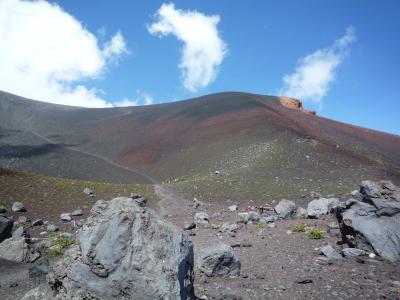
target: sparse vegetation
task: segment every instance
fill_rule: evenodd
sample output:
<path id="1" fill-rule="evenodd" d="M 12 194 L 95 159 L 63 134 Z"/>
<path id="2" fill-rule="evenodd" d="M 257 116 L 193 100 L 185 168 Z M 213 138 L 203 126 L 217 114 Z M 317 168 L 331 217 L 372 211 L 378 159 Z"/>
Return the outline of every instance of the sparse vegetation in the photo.
<path id="1" fill-rule="evenodd" d="M 306 226 L 304 225 L 297 225 L 292 228 L 292 232 L 298 233 L 302 233 L 306 231 Z"/>
<path id="2" fill-rule="evenodd" d="M 261 230 L 265 228 L 266 228 L 266 224 L 262 223 L 258 223 L 256 226 L 257 230 Z"/>
<path id="3" fill-rule="evenodd" d="M 46 249 L 45 247 L 41 249 L 43 250 L 54 256 L 59 256 L 63 254 L 65 249 L 66 248 L 70 246 L 75 244 L 75 240 L 74 240 L 70 238 L 64 233 L 60 233 L 52 232 L 54 233 L 49 233 L 49 238 L 53 238 L 54 240 L 54 244 Z"/>
<path id="4" fill-rule="evenodd" d="M 311 228 L 307 233 L 309 238 L 312 239 L 322 239 L 325 235 L 325 231 L 323 229 L 319 228 Z"/>

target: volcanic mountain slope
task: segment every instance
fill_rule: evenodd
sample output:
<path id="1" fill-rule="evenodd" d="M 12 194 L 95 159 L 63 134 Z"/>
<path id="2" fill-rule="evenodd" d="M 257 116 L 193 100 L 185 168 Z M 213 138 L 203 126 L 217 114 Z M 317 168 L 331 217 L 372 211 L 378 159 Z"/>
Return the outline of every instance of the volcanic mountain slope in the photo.
<path id="1" fill-rule="evenodd" d="M 30 100 L 2 92 L 0 96 L 0 163 L 3 167 L 33 171 L 52 176 L 100 181 L 149 183 L 170 182 L 187 194 L 204 198 L 243 199 L 265 200 L 286 197 L 299 197 L 312 191 L 337 194 L 348 192 L 363 179 L 389 179 L 400 183 L 400 137 L 337 122 L 309 114 L 301 108 L 297 102 L 287 98 L 240 93 L 220 93 L 189 100 L 149 106 L 93 109 L 62 106 Z"/>

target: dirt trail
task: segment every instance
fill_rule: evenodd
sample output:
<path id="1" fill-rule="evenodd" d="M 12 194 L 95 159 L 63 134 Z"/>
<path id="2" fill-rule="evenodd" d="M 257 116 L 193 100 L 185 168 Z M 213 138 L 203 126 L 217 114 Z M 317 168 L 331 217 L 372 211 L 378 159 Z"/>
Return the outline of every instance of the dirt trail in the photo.
<path id="1" fill-rule="evenodd" d="M 76 147 L 63 145 L 64 148 L 69 150 L 90 156 L 104 161 L 113 166 L 130 172 L 138 176 L 144 177 L 149 182 L 147 183 L 155 184 L 153 185 L 158 184 L 158 181 L 148 175 L 141 172 L 125 166 L 115 162 L 114 161 L 107 158 L 98 154 L 93 153 L 82 150 Z M 36 132 L 32 131 L 28 131 L 28 133 L 32 134 L 48 143 L 56 145 L 60 144 Z"/>
<path id="2" fill-rule="evenodd" d="M 113 166 L 130 172 L 136 175 L 138 175 L 148 180 L 154 186 L 154 190 L 157 197 L 159 201 L 157 203 L 157 209 L 160 215 L 163 217 L 176 214 L 178 212 L 182 213 L 182 209 L 187 208 L 190 204 L 188 200 L 183 197 L 178 193 L 174 191 L 172 187 L 168 187 L 160 183 L 155 179 L 148 175 L 134 169 L 125 166 L 115 162 L 103 156 L 93 153 L 85 151 L 75 147 L 69 146 L 62 146 L 69 150 L 81 153 L 104 161 Z M 32 134 L 48 143 L 53 144 L 58 144 L 57 142 L 34 131 L 28 131 Z"/>

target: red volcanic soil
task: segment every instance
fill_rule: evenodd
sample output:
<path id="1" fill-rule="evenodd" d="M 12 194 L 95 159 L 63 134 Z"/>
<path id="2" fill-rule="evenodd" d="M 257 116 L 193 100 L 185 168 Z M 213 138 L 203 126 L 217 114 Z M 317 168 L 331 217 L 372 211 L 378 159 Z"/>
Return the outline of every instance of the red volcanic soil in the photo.
<path id="1" fill-rule="evenodd" d="M 172 152 L 197 145 L 203 145 L 238 132 L 259 128 L 277 128 L 282 131 L 290 131 L 301 137 L 311 137 L 321 143 L 334 146 L 339 145 L 345 150 L 361 150 L 357 155 L 370 151 L 381 156 L 392 163 L 398 165 L 400 161 L 400 137 L 334 121 L 313 115 L 313 113 L 303 109 L 299 101 L 281 97 L 270 97 L 236 93 L 225 93 L 204 97 L 190 101 L 172 103 L 152 108 L 160 117 L 147 123 L 139 122 L 140 116 L 134 117 L 135 113 L 121 118 L 107 131 L 115 131 L 130 135 L 131 145 L 128 145 L 114 157 L 119 161 L 129 164 L 151 164 Z M 129 133 L 125 133 L 128 123 L 132 124 L 127 128 L 136 128 Z M 223 110 L 217 111 L 223 105 Z M 181 110 L 175 110 L 180 106 Z M 146 110 L 140 113 L 146 114 Z"/>
<path id="2" fill-rule="evenodd" d="M 376 168 L 386 170 L 393 180 L 399 180 L 400 168 L 400 137 L 338 122 L 317 116 L 303 108 L 301 102 L 295 99 L 232 92 L 214 94 L 189 100 L 142 107 L 90 109 L 67 107 L 23 99 L 6 93 L 0 93 L 0 127 L 39 134 L 58 145 L 72 145 L 74 149 L 89 153 L 132 169 L 138 168 L 145 174 L 149 172 L 158 179 L 164 179 L 170 174 L 186 174 L 188 170 L 196 170 L 201 161 L 181 161 L 179 155 L 194 149 L 199 153 L 198 159 L 208 157 L 208 146 L 230 139 L 237 146 L 260 142 L 274 142 L 278 140 L 282 148 L 299 139 L 313 140 L 319 146 L 319 150 L 327 152 L 325 157 L 320 156 L 321 161 L 330 159 L 340 148 L 340 155 L 345 159 L 350 159 L 356 164 L 376 165 Z M 170 157 L 176 157 L 167 165 L 178 170 L 174 173 L 161 164 L 169 163 Z M 221 146 L 220 153 L 224 153 L 234 150 L 227 146 Z M 284 155 L 292 157 L 297 150 L 292 147 Z M 23 139 L 16 143 L 27 143 Z M 164 175 L 158 176 L 160 170 Z"/>

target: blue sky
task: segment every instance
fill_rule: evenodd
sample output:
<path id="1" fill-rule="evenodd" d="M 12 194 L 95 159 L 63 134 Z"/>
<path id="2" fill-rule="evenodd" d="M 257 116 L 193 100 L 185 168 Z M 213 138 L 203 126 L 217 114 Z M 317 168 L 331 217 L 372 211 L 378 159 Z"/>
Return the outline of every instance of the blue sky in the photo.
<path id="1" fill-rule="evenodd" d="M 400 123 L 397 119 L 400 112 L 398 88 L 400 84 L 400 2 L 395 0 L 375 1 L 193 1 L 74 1 L 30 2 L 30 7 L 16 0 L 0 0 L 0 25 L 9 28 L 9 35 L 1 38 L 9 42 L 9 52 L 0 49 L 0 55 L 7 58 L 0 61 L 0 89 L 28 97 L 59 103 L 91 106 L 159 103 L 189 98 L 221 91 L 243 91 L 270 95 L 287 94 L 301 98 L 306 108 L 315 109 L 319 115 L 341 121 L 400 135 Z M 45 54 L 45 50 L 38 48 L 38 57 L 14 51 L 16 47 L 27 50 L 47 38 L 53 40 L 65 36 L 60 50 Z M 39 24 L 37 28 L 38 39 L 32 38 L 32 31 L 23 36 L 25 20 L 24 10 L 32 12 L 32 20 L 50 20 L 45 24 Z M 193 36 L 180 37 L 179 21 L 191 13 L 189 18 L 199 22 L 188 23 Z M 12 37 L 12 29 L 22 36 L 16 43 Z M 10 14 L 14 14 L 15 24 L 5 24 Z M 171 3 L 169 12 L 160 12 L 161 7 Z M 49 57 L 50 65 L 45 67 L 41 56 Z M 202 66 L 196 66 L 196 57 L 204 55 L 203 50 L 206 58 L 198 60 Z M 84 102 L 70 102 L 72 96 Z M 54 91 L 46 94 L 37 87 Z M 53 43 L 45 48 L 52 51 Z M 51 19 L 58 20 L 52 27 Z M 64 27 L 74 33 L 69 35 Z M 185 52 L 185 45 L 192 49 Z M 21 80 L 27 85 L 21 88 Z M 84 100 L 93 97 L 91 103 Z M 186 53 L 188 59 L 181 58 Z M 49 28 L 56 28 L 52 33 Z"/>

